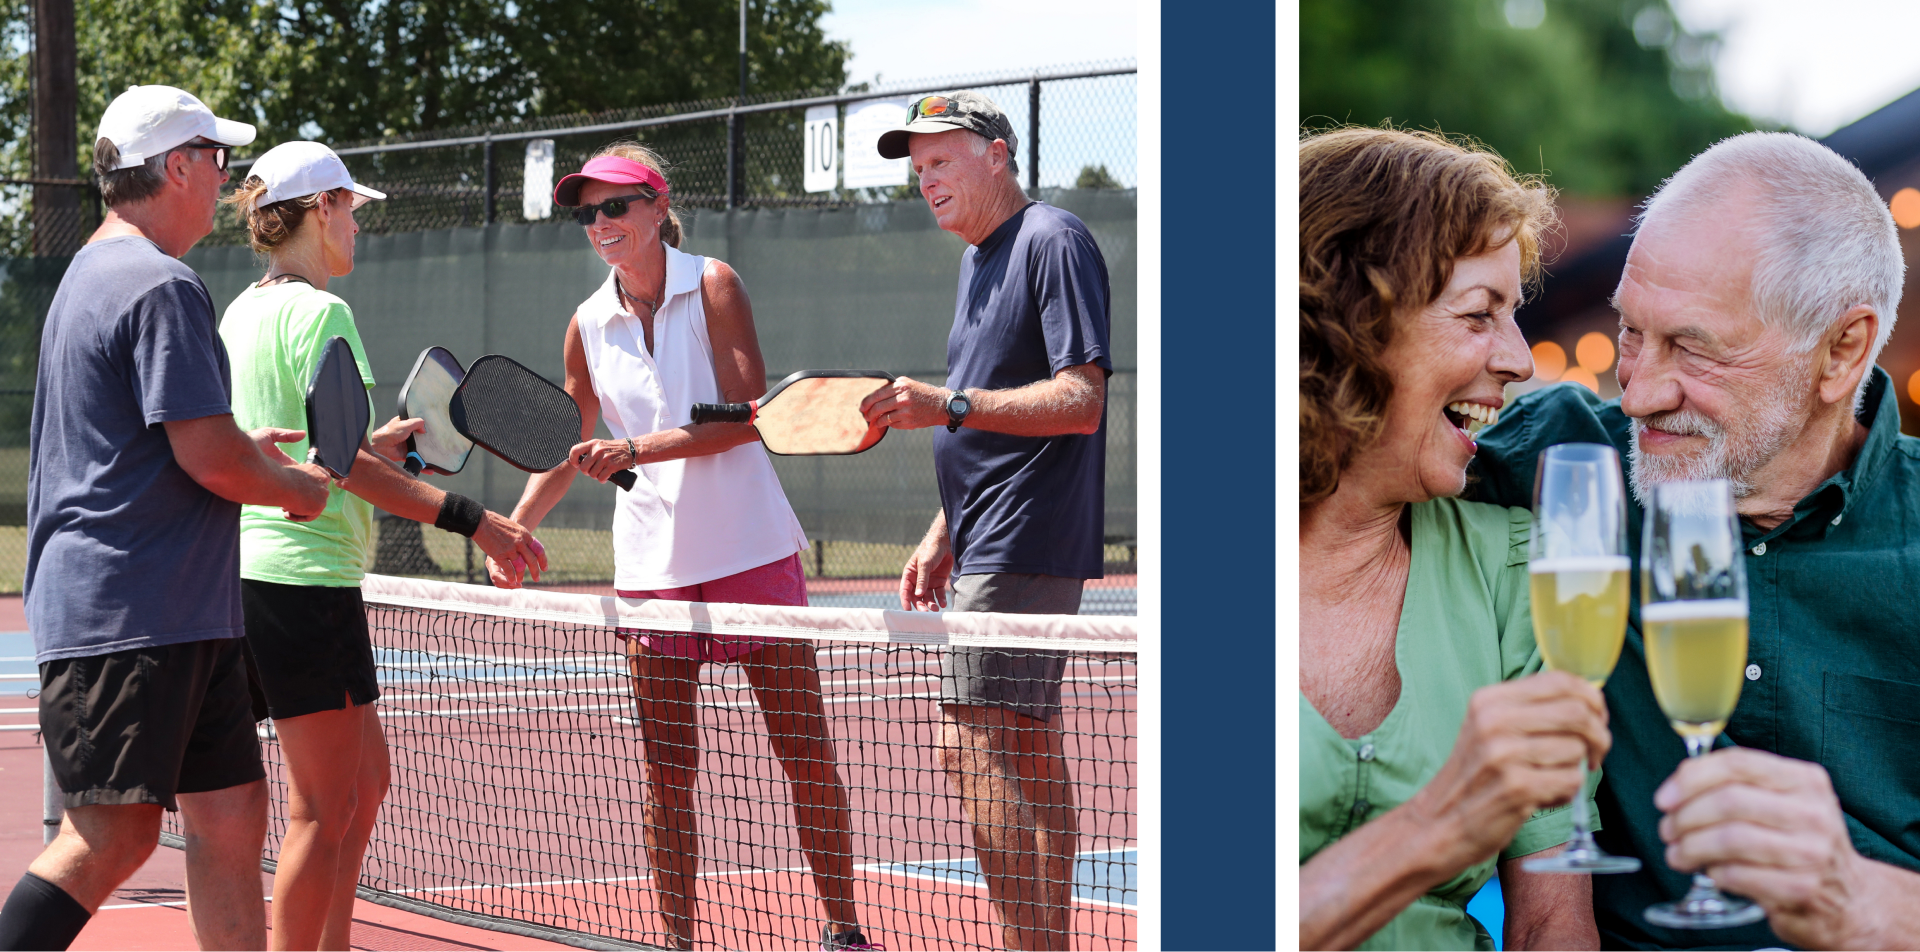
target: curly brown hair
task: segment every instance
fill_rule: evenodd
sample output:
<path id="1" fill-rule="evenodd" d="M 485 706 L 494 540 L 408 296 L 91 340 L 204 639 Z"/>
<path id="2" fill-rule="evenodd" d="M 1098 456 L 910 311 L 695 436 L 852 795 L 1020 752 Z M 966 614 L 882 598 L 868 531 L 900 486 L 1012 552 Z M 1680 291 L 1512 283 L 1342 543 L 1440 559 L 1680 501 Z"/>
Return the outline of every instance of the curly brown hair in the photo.
<path id="1" fill-rule="evenodd" d="M 1381 359 L 1399 316 L 1432 304 L 1450 280 L 1453 263 L 1518 240 L 1524 279 L 1531 288 L 1540 276 L 1540 235 L 1557 223 L 1553 190 L 1535 177 L 1518 177 L 1500 156 L 1470 140 L 1422 131 L 1351 127 L 1307 135 L 1301 140 L 1299 160 L 1300 456 L 1301 506 L 1309 506 L 1332 495 L 1347 464 L 1379 436 L 1393 383 Z"/>

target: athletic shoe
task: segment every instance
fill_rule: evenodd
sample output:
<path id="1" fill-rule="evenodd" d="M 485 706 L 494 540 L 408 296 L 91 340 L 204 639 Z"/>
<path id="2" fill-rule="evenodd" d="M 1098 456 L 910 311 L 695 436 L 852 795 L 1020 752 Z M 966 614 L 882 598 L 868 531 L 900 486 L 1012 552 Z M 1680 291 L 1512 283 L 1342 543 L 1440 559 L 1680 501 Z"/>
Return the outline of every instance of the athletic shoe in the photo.
<path id="1" fill-rule="evenodd" d="M 878 950 L 882 952 L 887 948 L 883 945 L 870 942 L 858 928 L 838 933 L 829 932 L 831 926 L 823 926 L 821 952 L 837 952 L 837 950 Z"/>

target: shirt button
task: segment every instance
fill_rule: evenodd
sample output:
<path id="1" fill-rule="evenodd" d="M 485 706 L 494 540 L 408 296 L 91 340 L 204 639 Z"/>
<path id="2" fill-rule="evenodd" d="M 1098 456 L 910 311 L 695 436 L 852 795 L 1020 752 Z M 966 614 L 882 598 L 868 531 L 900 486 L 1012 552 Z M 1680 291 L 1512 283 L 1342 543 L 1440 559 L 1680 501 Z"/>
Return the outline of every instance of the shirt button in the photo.
<path id="1" fill-rule="evenodd" d="M 1353 804 L 1352 813 L 1357 817 L 1363 817 L 1370 811 L 1372 806 L 1369 801 L 1362 799 Z"/>
<path id="2" fill-rule="evenodd" d="M 1840 525 L 1844 514 L 1837 514 L 1830 523 L 1834 526 Z"/>
<path id="3" fill-rule="evenodd" d="M 1757 664 L 1749 664 L 1745 670 L 1745 675 L 1748 680 L 1753 681 L 1757 681 L 1762 675 L 1762 668 Z"/>
<path id="4" fill-rule="evenodd" d="M 1362 745 L 1358 752 L 1358 759 L 1363 762 L 1369 762 L 1373 760 L 1375 755 L 1375 747 L 1372 743 L 1367 743 Z"/>
<path id="5" fill-rule="evenodd" d="M 1767 552 L 1767 544 L 1763 542 L 1750 549 L 1752 555 L 1757 557 L 1762 556 Z"/>

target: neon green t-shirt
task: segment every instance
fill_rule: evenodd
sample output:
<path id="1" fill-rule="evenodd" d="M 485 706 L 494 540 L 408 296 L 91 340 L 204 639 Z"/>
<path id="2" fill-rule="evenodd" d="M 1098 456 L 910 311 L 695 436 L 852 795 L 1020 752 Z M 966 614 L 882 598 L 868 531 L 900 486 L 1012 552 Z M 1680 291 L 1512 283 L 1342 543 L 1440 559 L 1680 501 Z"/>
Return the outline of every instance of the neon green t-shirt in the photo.
<path id="1" fill-rule="evenodd" d="M 237 425 L 247 431 L 270 426 L 305 431 L 305 395 L 324 345 L 334 336 L 344 337 L 353 349 L 360 373 L 369 391 L 375 384 L 350 308 L 339 297 L 295 280 L 267 287 L 250 286 L 229 305 L 218 328 L 231 362 L 233 382 L 232 407 Z M 252 580 L 293 585 L 357 587 L 370 566 L 374 547 L 373 506 L 333 484 L 325 512 L 310 523 L 293 522 L 279 508 L 247 505 L 241 512 L 241 577 Z M 310 444 L 304 440 L 280 445 L 289 456 L 304 461 Z"/>

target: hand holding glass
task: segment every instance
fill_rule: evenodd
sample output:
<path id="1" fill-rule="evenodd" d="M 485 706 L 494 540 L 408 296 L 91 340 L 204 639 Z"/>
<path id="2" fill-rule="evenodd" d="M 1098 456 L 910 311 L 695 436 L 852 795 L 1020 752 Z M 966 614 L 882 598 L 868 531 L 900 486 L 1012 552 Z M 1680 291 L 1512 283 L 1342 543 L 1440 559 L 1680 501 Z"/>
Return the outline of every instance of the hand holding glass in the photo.
<path id="1" fill-rule="evenodd" d="M 1548 667 L 1579 676 L 1598 688 L 1604 684 L 1621 652 L 1628 612 L 1630 560 L 1626 548 L 1625 492 L 1619 458 L 1611 446 L 1572 442 L 1548 448 L 1536 468 L 1533 529 L 1529 546 L 1532 615 L 1537 642 Z M 1572 806 L 1573 831 L 1562 854 L 1523 862 L 1529 872 L 1590 873 L 1625 873 L 1639 870 L 1640 860 L 1606 854 L 1592 839 L 1585 790 L 1575 794 Z M 1581 758 L 1581 776 L 1587 775 L 1588 763 Z"/>
<path id="2" fill-rule="evenodd" d="M 1722 479 L 1657 484 L 1648 498 L 1642 561 L 1642 608 L 1647 664 L 1656 700 L 1686 745 L 1689 758 L 1707 753 L 1732 714 L 1739 697 L 1746 661 L 1748 626 L 1741 530 L 1728 481 Z M 1681 900 L 1653 905 L 1644 912 L 1649 923 L 1670 928 L 1722 928 L 1753 923 L 1766 917 L 1760 905 L 1723 895 L 1709 877 L 1695 873 L 1691 889 Z"/>

